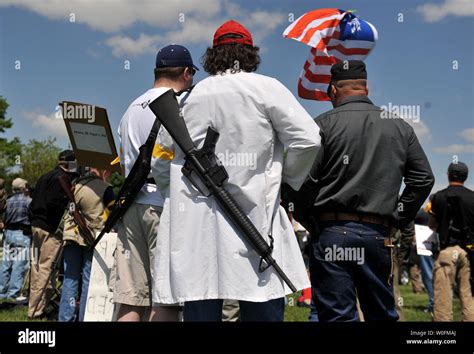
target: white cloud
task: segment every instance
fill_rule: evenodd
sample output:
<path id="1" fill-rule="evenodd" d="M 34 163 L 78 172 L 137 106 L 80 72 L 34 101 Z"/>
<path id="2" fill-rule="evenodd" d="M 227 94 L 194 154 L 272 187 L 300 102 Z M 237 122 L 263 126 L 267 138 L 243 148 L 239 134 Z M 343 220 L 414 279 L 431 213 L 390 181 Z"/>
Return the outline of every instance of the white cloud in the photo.
<path id="1" fill-rule="evenodd" d="M 453 144 L 447 146 L 435 147 L 433 150 L 438 153 L 447 154 L 458 154 L 465 153 L 470 154 L 474 153 L 474 144 L 469 144 L 474 142 L 474 128 L 467 128 L 463 130 L 457 135 L 462 137 L 468 144 Z"/>
<path id="2" fill-rule="evenodd" d="M 249 21 L 256 24 L 256 25 L 264 28 L 270 30 L 274 30 L 284 21 L 285 17 L 282 13 L 269 12 L 265 11 L 256 11 L 252 13 L 251 12 Z"/>
<path id="3" fill-rule="evenodd" d="M 474 142 L 474 128 L 468 128 L 466 129 L 465 129 L 459 134 L 462 138 L 468 142 Z"/>
<path id="4" fill-rule="evenodd" d="M 438 153 L 447 154 L 453 154 L 468 153 L 466 154 L 474 153 L 474 144 L 452 144 L 447 146 L 441 147 L 435 147 L 433 150 Z"/>
<path id="5" fill-rule="evenodd" d="M 68 139 L 68 136 L 63 119 L 56 116 L 56 111 L 48 115 L 35 112 L 24 112 L 23 114 L 26 119 L 31 123 L 31 125 L 36 131 L 38 135 L 43 135 L 42 138 L 44 137 L 53 136 L 59 139 L 64 138 Z"/>
<path id="6" fill-rule="evenodd" d="M 431 141 L 432 137 L 431 131 L 429 127 L 421 120 L 419 119 L 415 119 L 404 117 L 403 118 L 406 122 L 412 126 L 419 140 L 425 142 Z"/>
<path id="7" fill-rule="evenodd" d="M 207 21 L 203 22 L 192 19 L 188 19 L 182 23 L 178 29 L 170 31 L 161 35 L 150 35 L 142 33 L 136 38 L 119 35 L 108 38 L 105 42 L 106 45 L 112 48 L 112 54 L 117 57 L 124 57 L 129 56 L 134 57 L 149 53 L 156 53 L 159 48 L 170 43 L 182 43 L 186 45 L 198 43 L 205 43 L 210 45 L 212 41 L 212 37 L 215 30 L 221 23 L 217 21 Z"/>
<path id="8" fill-rule="evenodd" d="M 253 38 L 255 44 L 262 48 L 264 43 L 264 39 L 270 32 L 275 32 L 278 27 L 285 21 L 285 15 L 282 13 L 261 11 L 257 11 L 250 14 L 248 21 L 248 27 L 252 34 Z M 241 23 L 245 23 L 244 19 Z"/>
<path id="9" fill-rule="evenodd" d="M 421 13 L 425 21 L 432 23 L 439 21 L 450 15 L 455 16 L 474 16 L 474 2 L 471 0 L 446 0 L 440 4 L 426 4 L 416 7 L 417 12 Z"/>
<path id="10" fill-rule="evenodd" d="M 131 56 L 138 56 L 147 53 L 156 53 L 157 49 L 169 43 L 181 43 L 185 45 L 201 43 L 211 46 L 214 32 L 219 26 L 232 16 L 228 17 L 218 17 L 206 20 L 199 20 L 192 18 L 188 18 L 180 24 L 179 28 L 167 32 L 161 35 L 149 35 L 141 33 L 138 38 L 134 38 L 120 35 L 114 36 L 105 41 L 106 45 L 112 48 L 113 55 L 118 57 Z M 252 13 L 247 13 L 244 11 L 241 17 L 232 17 L 237 19 L 252 33 L 254 44 L 262 47 L 265 38 L 281 24 L 284 22 L 284 15 L 280 13 L 259 11 Z"/>
<path id="11" fill-rule="evenodd" d="M 152 53 L 156 52 L 157 43 L 161 40 L 161 37 L 157 35 L 155 36 L 151 36 L 141 33 L 139 37 L 136 40 L 131 38 L 119 35 L 108 38 L 105 42 L 108 46 L 112 48 L 112 54 L 117 57 L 128 56 L 138 56 L 147 53 Z"/>
<path id="12" fill-rule="evenodd" d="M 134 57 L 149 53 L 155 53 L 159 47 L 171 43 L 181 43 L 185 45 L 200 43 L 208 45 L 212 44 L 212 36 L 217 27 L 227 20 L 236 19 L 249 29 L 253 35 L 255 44 L 262 47 L 266 36 L 270 33 L 275 31 L 279 25 L 283 24 L 285 17 L 283 13 L 260 10 L 250 11 L 229 0 L 201 0 L 197 1 L 161 0 L 157 1 L 149 0 L 103 0 L 99 1 L 87 0 L 0 0 L 0 6 L 15 6 L 32 11 L 53 20 L 69 22 L 71 14 L 74 14 L 76 23 L 84 24 L 93 29 L 113 34 L 103 42 L 112 49 L 112 54 L 117 57 Z M 137 37 L 127 35 L 122 32 L 136 23 L 144 23 L 158 30 L 153 33 L 142 33 Z"/>
<path id="13" fill-rule="evenodd" d="M 206 19 L 216 15 L 221 9 L 221 0 L 182 1 L 170 0 L 133 0 L 102 0 L 98 1 L 88 0 L 0 0 L 0 6 L 14 6 L 24 8 L 54 20 L 70 21 L 70 15 L 74 14 L 76 22 L 86 25 L 95 30 L 111 33 L 125 29 L 137 22 L 142 22 L 152 26 L 163 27 L 172 26 L 179 23 L 180 15 L 193 16 Z"/>

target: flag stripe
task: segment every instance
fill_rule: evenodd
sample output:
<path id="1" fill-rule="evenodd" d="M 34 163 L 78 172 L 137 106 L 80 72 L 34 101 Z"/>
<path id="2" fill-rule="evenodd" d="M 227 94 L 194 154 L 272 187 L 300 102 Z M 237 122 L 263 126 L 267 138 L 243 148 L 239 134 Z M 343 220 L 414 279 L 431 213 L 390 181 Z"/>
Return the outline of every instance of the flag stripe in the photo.
<path id="1" fill-rule="evenodd" d="M 300 97 L 315 100 L 329 100 L 326 91 L 331 78 L 330 71 L 331 66 L 338 61 L 349 60 L 364 60 L 374 47 L 378 36 L 377 31 L 373 25 L 360 19 L 352 13 L 337 9 L 319 9 L 307 13 L 301 16 L 284 31 L 283 35 L 306 44 L 312 47 L 299 78 L 298 83 L 298 93 Z"/>
<path id="2" fill-rule="evenodd" d="M 321 101 L 328 101 L 329 99 L 326 93 L 327 92 L 324 92 L 312 89 L 306 89 L 304 86 L 301 82 L 302 81 L 300 78 L 298 85 L 298 95 L 303 98 Z"/>
<path id="3" fill-rule="evenodd" d="M 319 22 L 324 20 L 329 17 L 334 17 L 340 15 L 339 9 L 318 9 L 320 10 L 315 10 L 302 15 L 287 28 L 284 33 L 284 36 L 295 39 L 301 36 L 305 31 L 313 26 L 317 26 Z"/>
<path id="4" fill-rule="evenodd" d="M 322 37 L 333 36 L 333 34 L 338 28 L 337 26 L 341 19 L 335 18 L 336 19 L 327 20 L 323 22 L 317 26 L 310 29 L 305 33 L 301 41 L 304 43 L 309 44 L 316 47 L 319 43 Z M 324 32 L 321 31 L 324 30 Z"/>
<path id="5" fill-rule="evenodd" d="M 356 55 L 363 55 L 367 56 L 369 54 L 370 50 L 371 49 L 355 48 L 346 48 L 342 45 L 339 45 L 335 46 L 327 46 L 327 51 L 329 52 L 333 51 L 337 51 L 347 56 Z"/>
<path id="6" fill-rule="evenodd" d="M 310 81 L 304 76 L 300 78 L 300 82 L 303 87 L 308 90 L 318 90 L 322 92 L 326 93 L 328 86 L 328 84 L 326 83 L 314 82 Z"/>
<path id="7" fill-rule="evenodd" d="M 333 46 L 342 45 L 346 48 L 348 49 L 357 48 L 372 49 L 374 46 L 374 42 L 369 41 L 357 40 L 349 40 L 351 41 L 344 40 L 344 41 L 337 38 L 333 38 L 329 41 L 328 46 Z"/>

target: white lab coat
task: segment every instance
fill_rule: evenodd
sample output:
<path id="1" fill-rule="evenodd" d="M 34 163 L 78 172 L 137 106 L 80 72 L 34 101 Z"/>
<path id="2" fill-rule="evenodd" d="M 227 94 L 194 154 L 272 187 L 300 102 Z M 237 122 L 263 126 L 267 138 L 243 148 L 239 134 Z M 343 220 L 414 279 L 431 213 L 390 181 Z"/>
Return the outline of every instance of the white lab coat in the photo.
<path id="1" fill-rule="evenodd" d="M 272 255 L 298 290 L 311 287 L 292 226 L 284 210 L 280 205 L 280 187 L 282 180 L 298 190 L 308 174 L 320 145 L 319 127 L 290 92 L 276 79 L 253 73 L 240 72 L 232 74 L 228 72 L 221 75 L 211 76 L 197 84 L 187 99 L 182 101 L 182 112 L 191 137 L 197 147 L 202 145 L 209 125 L 221 133 L 215 149 L 230 176 L 226 187 L 269 244 L 271 234 L 274 240 Z M 260 258 L 253 248 L 229 222 L 222 212 L 215 199 L 202 196 L 180 172 L 184 161 L 184 154 L 178 147 L 174 147 L 167 132 L 162 128 L 156 143 L 167 149 L 175 149 L 175 156 L 168 171 L 169 162 L 155 158 L 152 163 L 152 172 L 159 188 L 169 187 L 158 232 L 154 272 L 153 301 L 157 303 L 173 303 L 209 299 L 231 299 L 261 302 L 282 297 L 291 292 L 271 267 L 260 274 L 258 270 Z"/>

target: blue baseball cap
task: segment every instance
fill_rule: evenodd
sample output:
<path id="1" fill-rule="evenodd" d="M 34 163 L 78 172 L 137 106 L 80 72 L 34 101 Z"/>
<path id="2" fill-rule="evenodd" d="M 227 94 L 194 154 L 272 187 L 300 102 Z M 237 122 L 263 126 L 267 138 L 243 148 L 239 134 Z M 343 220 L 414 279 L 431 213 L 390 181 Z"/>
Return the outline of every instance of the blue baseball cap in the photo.
<path id="1" fill-rule="evenodd" d="M 199 70 L 193 63 L 192 58 L 189 51 L 183 46 L 174 44 L 163 47 L 159 50 L 156 57 L 156 68 L 175 67 L 192 67 L 197 70 Z"/>

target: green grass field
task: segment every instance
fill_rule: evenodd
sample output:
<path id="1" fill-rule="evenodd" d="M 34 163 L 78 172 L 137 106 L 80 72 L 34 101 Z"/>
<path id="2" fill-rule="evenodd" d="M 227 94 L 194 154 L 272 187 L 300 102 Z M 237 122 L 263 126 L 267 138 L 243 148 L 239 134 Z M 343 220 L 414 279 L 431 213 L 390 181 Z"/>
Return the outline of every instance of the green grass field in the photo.
<path id="1" fill-rule="evenodd" d="M 428 306 L 428 296 L 426 293 L 420 294 L 415 294 L 412 292 L 411 285 L 401 286 L 401 295 L 403 299 L 403 313 L 405 317 L 405 321 L 417 321 L 421 322 L 432 321 L 431 314 L 422 311 Z M 298 295 L 292 295 L 289 299 L 287 308 L 285 314 L 285 321 L 307 321 L 309 312 L 309 309 L 296 306 Z M 459 299 L 455 298 L 453 308 L 455 322 L 461 320 Z"/>
<path id="2" fill-rule="evenodd" d="M 401 292 L 403 299 L 403 308 L 405 319 L 405 321 L 431 321 L 431 314 L 423 312 L 423 310 L 427 305 L 428 301 L 428 297 L 426 293 L 420 294 L 413 294 L 410 284 L 405 286 L 401 286 Z M 308 308 L 303 308 L 296 305 L 299 294 L 295 294 L 288 298 L 288 305 L 285 314 L 285 321 L 292 322 L 297 321 L 302 322 L 306 322 L 308 318 L 309 310 Z M 8 305 L 4 304 L 0 304 L 0 322 L 11 321 L 27 321 L 27 306 L 20 306 L 12 307 L 7 309 Z M 454 321 L 461 321 L 459 300 L 455 297 L 454 304 Z"/>

